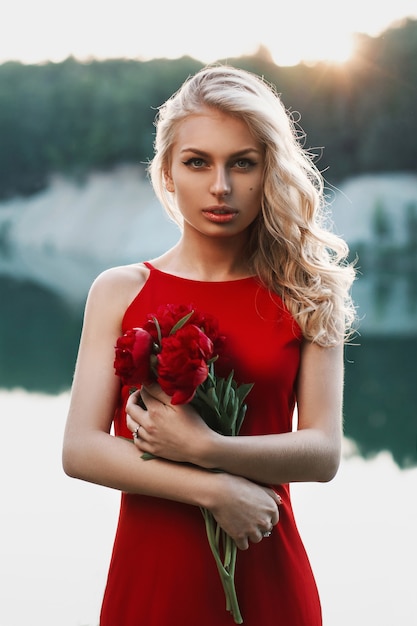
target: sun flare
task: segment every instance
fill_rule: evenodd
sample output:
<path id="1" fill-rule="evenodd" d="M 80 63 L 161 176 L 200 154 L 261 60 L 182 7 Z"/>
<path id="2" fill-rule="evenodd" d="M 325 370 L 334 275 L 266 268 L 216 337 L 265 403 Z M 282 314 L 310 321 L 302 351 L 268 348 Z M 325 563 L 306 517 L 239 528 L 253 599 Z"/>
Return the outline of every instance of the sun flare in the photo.
<path id="1" fill-rule="evenodd" d="M 300 63 L 312 64 L 321 61 L 338 64 L 346 62 L 353 57 L 355 49 L 355 35 L 349 32 L 333 31 L 328 33 L 324 33 L 314 38 L 309 37 L 308 34 L 301 31 L 292 32 L 287 32 L 285 36 L 272 38 L 271 37 L 269 46 L 265 41 L 265 46 L 270 52 L 274 62 L 278 65 L 291 66 Z"/>

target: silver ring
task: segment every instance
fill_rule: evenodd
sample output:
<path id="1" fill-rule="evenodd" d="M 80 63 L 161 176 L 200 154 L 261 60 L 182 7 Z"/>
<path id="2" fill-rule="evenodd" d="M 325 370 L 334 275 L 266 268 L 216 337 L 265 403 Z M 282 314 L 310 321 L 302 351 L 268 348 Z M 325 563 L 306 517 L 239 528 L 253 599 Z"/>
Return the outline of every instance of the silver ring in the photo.
<path id="1" fill-rule="evenodd" d="M 270 537 L 272 533 L 272 529 L 268 531 L 262 533 L 262 537 L 265 538 Z"/>
<path id="2" fill-rule="evenodd" d="M 133 439 L 138 439 L 139 437 L 139 432 L 140 426 L 138 426 L 133 433 Z"/>

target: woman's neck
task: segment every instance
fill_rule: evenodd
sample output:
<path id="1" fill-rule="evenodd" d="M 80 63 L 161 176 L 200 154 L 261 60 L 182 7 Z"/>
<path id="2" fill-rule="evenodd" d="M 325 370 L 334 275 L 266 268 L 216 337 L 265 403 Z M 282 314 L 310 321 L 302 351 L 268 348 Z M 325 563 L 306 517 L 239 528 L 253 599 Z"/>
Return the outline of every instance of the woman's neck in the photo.
<path id="1" fill-rule="evenodd" d="M 182 237 L 176 245 L 164 254 L 153 261 L 154 266 L 159 269 L 185 278 L 203 281 L 223 281 L 240 279 L 252 275 L 246 254 L 247 246 L 242 242 L 236 242 L 230 239 L 225 239 L 214 241 L 210 239 L 207 246 L 201 241 L 197 247 Z"/>

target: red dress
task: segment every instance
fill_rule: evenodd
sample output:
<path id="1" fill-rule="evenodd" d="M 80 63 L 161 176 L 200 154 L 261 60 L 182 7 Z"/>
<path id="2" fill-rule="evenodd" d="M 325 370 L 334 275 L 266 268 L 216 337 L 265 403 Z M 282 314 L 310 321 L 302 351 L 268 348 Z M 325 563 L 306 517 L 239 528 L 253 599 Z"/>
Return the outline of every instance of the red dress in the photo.
<path id="1" fill-rule="evenodd" d="M 140 495 L 122 494 L 119 520 L 102 608 L 100 626 L 233 626 L 234 620 L 225 609 L 224 593 L 206 535 L 203 517 L 198 507 Z M 253 278 L 222 282 L 203 282 L 180 278 L 160 271 L 147 264 L 150 274 L 143 288 L 127 309 L 123 321 L 123 330 L 142 325 L 148 313 L 153 313 L 160 304 L 193 304 L 198 310 L 217 316 L 221 332 L 226 338 L 226 354 L 231 360 L 215 366 L 219 374 L 227 375 L 233 367 L 237 382 L 255 383 L 247 399 L 248 408 L 241 431 L 241 435 L 258 435 L 291 431 L 295 397 L 294 388 L 299 365 L 301 334 L 299 327 L 277 296 L 272 295 Z M 280 485 L 275 488 L 284 501 L 280 508 L 280 521 L 269 537 L 243 551 L 238 551 L 235 580 L 239 604 L 245 626 L 321 626 L 321 608 L 314 577 L 293 516 L 288 485 Z M 131 433 L 126 429 L 124 405 L 127 390 L 122 390 L 120 405 L 115 413 L 115 434 L 130 437 Z"/>

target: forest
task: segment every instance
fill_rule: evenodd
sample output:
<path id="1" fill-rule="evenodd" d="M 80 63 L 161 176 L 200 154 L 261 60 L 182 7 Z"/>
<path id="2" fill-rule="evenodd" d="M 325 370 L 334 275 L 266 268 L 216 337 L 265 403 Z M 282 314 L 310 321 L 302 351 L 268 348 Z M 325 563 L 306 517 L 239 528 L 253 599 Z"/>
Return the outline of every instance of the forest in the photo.
<path id="1" fill-rule="evenodd" d="M 174 60 L 160 59 L 145 61 L 123 59 L 79 61 L 71 57 L 62 62 L 28 65 L 12 61 L 0 64 L 0 201 L 16 195 L 30 195 L 46 187 L 51 173 L 59 172 L 80 179 L 92 169 L 108 169 L 120 163 L 147 163 L 152 156 L 153 122 L 158 106 L 177 89 L 185 78 L 202 67 L 202 63 L 188 56 Z M 252 56 L 227 59 L 227 63 L 258 73 L 274 85 L 305 135 L 302 142 L 316 157 L 317 165 L 330 183 L 336 184 L 345 178 L 366 172 L 417 172 L 417 20 L 409 20 L 390 28 L 376 38 L 358 33 L 355 57 L 343 65 L 324 63 L 286 67 L 274 65 L 267 49 L 261 48 Z"/>

